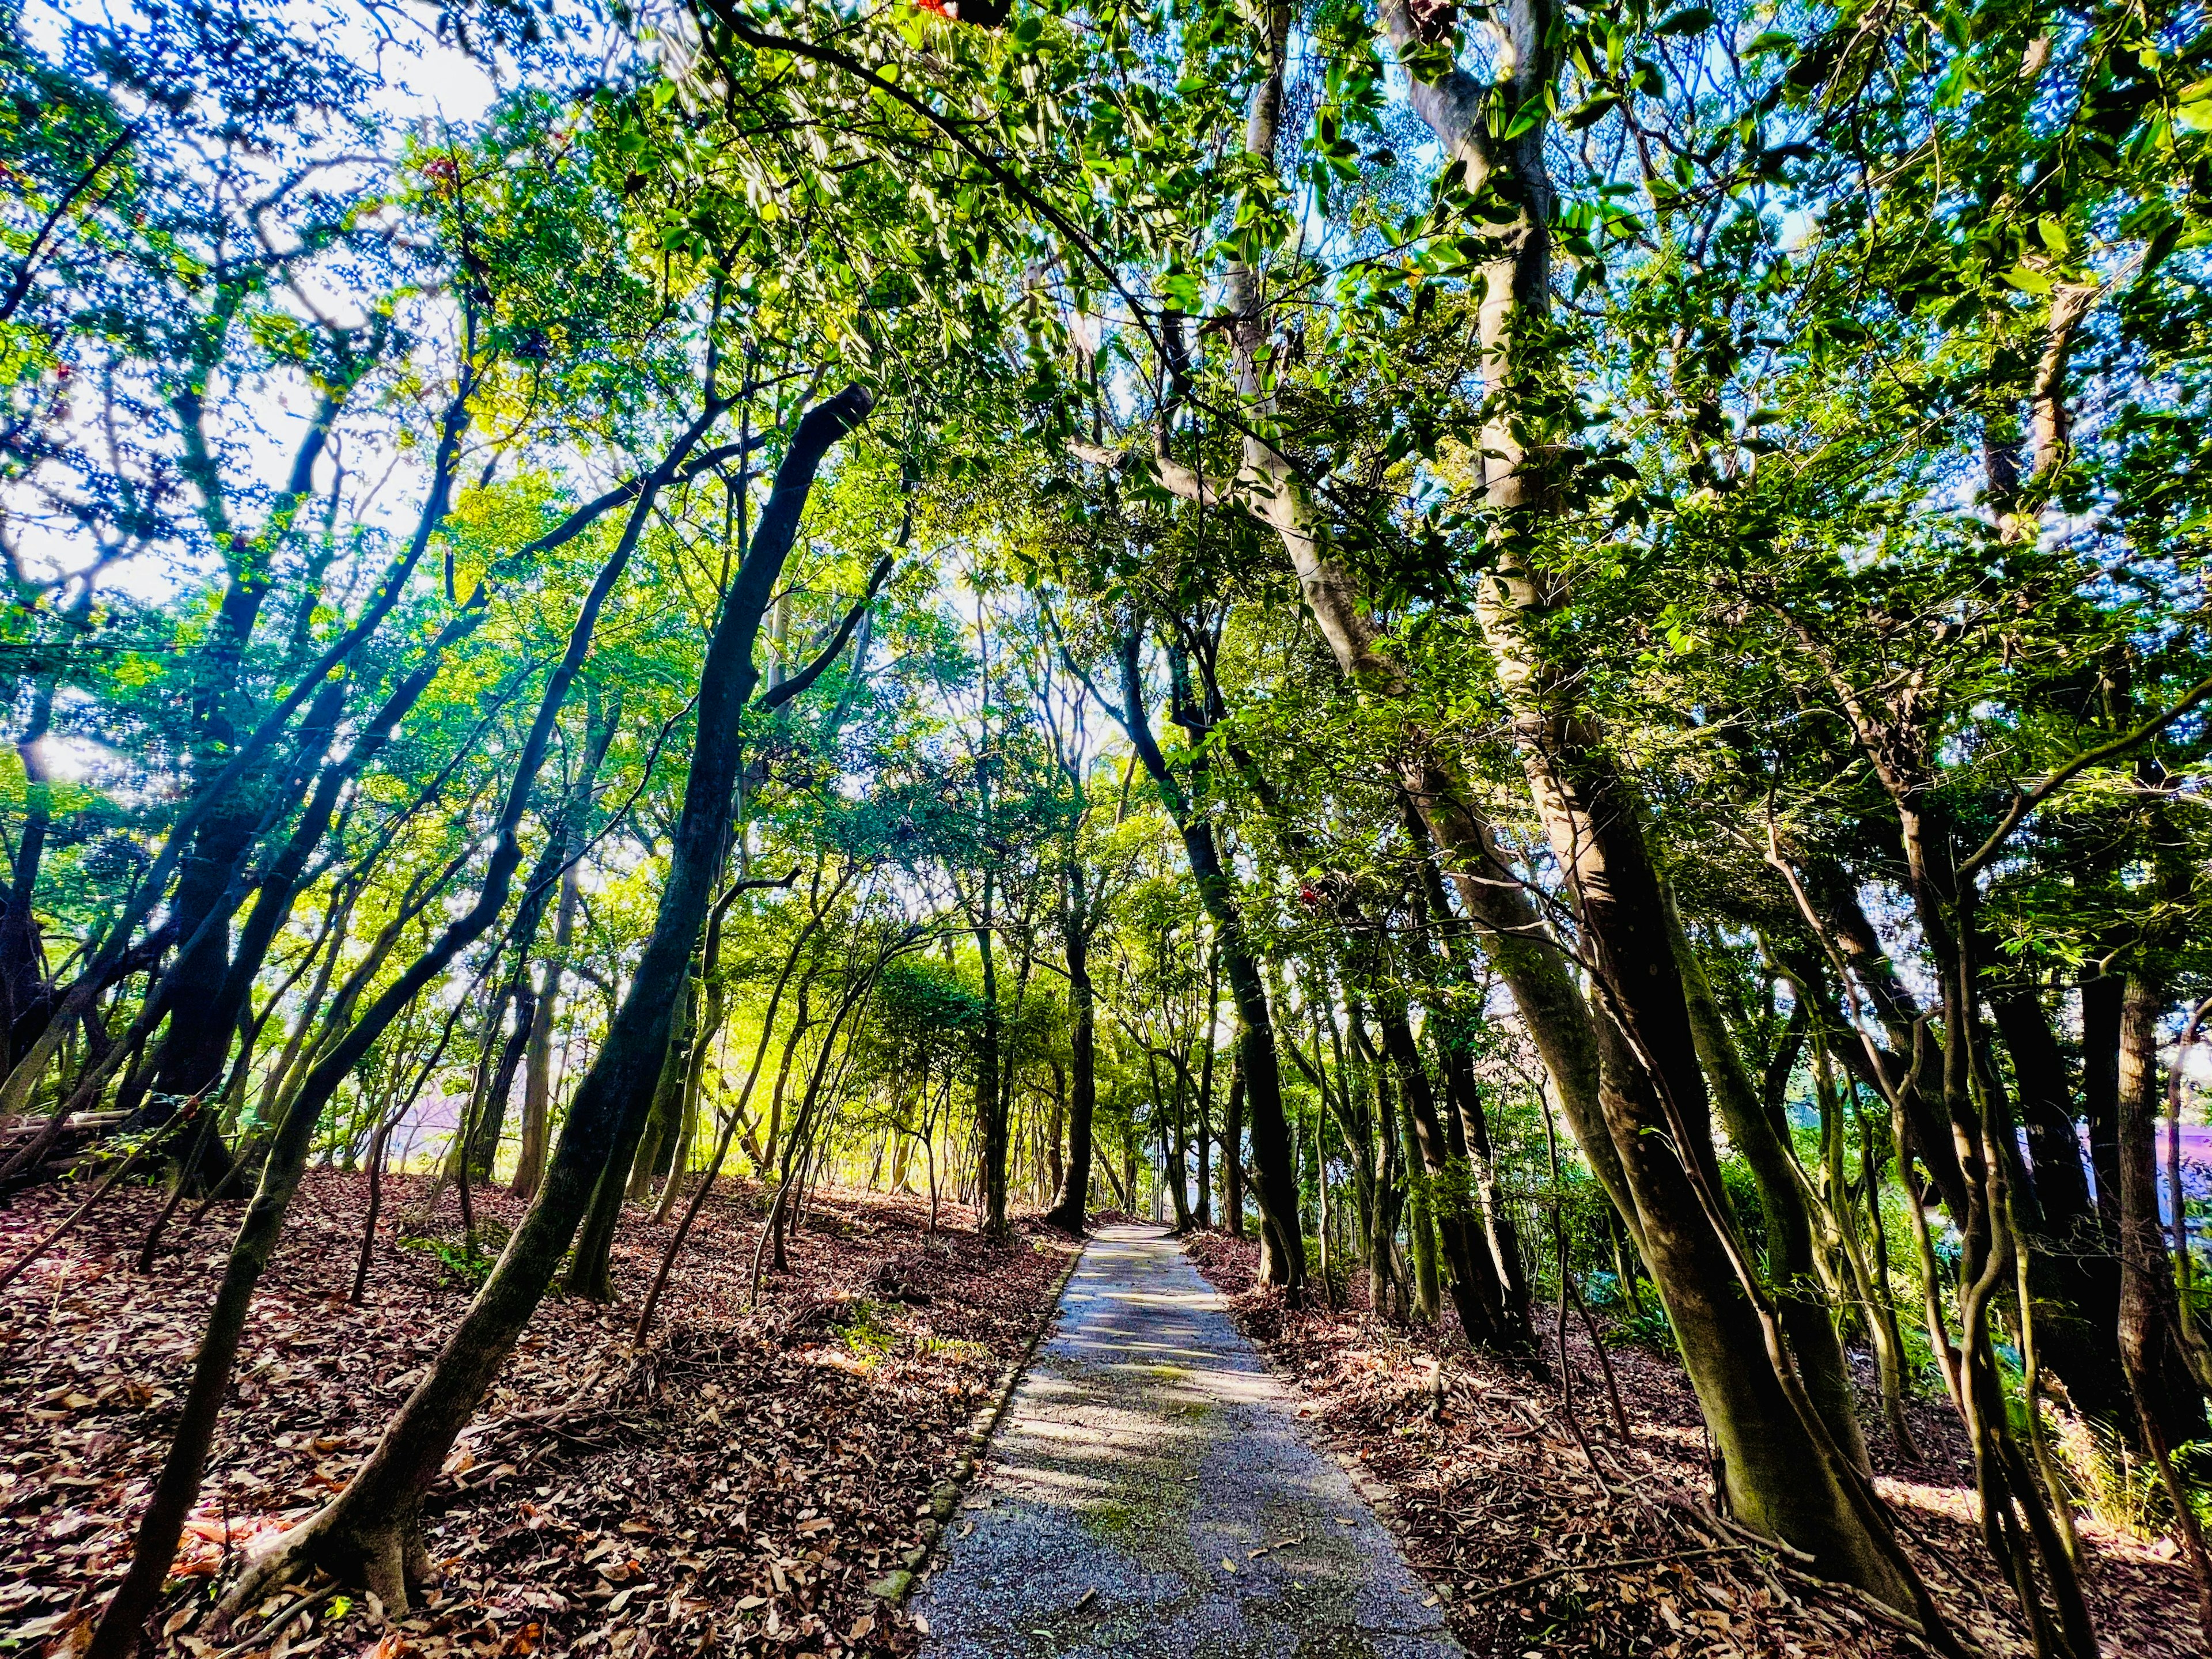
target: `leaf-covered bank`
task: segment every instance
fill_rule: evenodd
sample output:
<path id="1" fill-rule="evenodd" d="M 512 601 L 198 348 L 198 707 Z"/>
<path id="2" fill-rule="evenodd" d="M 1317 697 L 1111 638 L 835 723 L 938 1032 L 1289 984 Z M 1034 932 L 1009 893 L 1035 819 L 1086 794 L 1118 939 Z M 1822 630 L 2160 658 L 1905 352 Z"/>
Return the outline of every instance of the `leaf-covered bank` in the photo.
<path id="1" fill-rule="evenodd" d="M 1452 1611 L 1453 1631 L 1475 1656 L 1861 1656 L 1918 1655 L 1926 1648 L 1864 1602 L 1808 1577 L 1790 1559 L 1716 1518 L 1708 1443 L 1679 1362 L 1605 1319 L 1598 1325 L 1629 1432 L 1618 1433 L 1606 1376 L 1583 1322 L 1570 1316 L 1564 1395 L 1556 1331 L 1548 1322 L 1540 1357 L 1510 1363 L 1373 1318 L 1356 1291 L 1343 1308 L 1291 1310 L 1255 1279 L 1256 1251 L 1249 1243 L 1199 1232 L 1185 1248 L 1303 1400 L 1316 1437 L 1348 1460 L 1406 1546 L 1412 1563 Z M 1877 1441 L 1880 1489 L 1905 1517 L 1914 1551 L 1950 1613 L 1993 1656 L 2033 1650 L 2012 1608 L 1975 1575 L 1972 1461 L 1945 1407 L 1925 1401 L 1912 1412 L 1919 1457 L 1909 1462 Z M 2086 1578 L 2100 1625 L 2119 1653 L 2165 1656 L 2193 1653 L 2193 1584 L 2170 1544 L 2085 1519 Z M 1861 1393 L 1874 1393 L 1871 1359 L 1860 1355 Z"/>
<path id="2" fill-rule="evenodd" d="M 161 1622 L 163 1653 L 452 1655 L 567 1653 L 635 1658 L 702 1651 L 898 1653 L 912 1649 L 908 1623 L 865 1590 L 917 1544 L 931 1490 L 966 1449 L 967 1423 L 1033 1333 L 1067 1258 L 1066 1245 L 1028 1237 L 988 1245 L 952 1211 L 930 1232 L 926 1203 L 825 1192 L 790 1242 L 791 1266 L 748 1311 L 742 1265 L 759 1235 L 764 1206 L 753 1189 L 710 1201 L 697 1228 L 727 1252 L 678 1270 L 685 1316 L 634 1349 L 621 1311 L 573 1297 L 544 1303 L 507 1379 L 433 1494 L 430 1542 L 443 1580 L 423 1607 L 387 1624 L 354 1589 L 283 1589 L 222 1642 L 202 1632 L 209 1584 L 235 1570 L 240 1553 L 307 1514 L 352 1473 L 387 1413 L 413 1388 L 474 1287 L 452 1194 L 434 1216 L 410 1208 L 428 1183 L 397 1178 L 363 1301 L 347 1300 L 363 1210 L 362 1177 L 313 1176 L 278 1250 Z M 72 1651 L 128 1556 L 129 1528 L 165 1443 L 209 1290 L 194 1268 L 220 1242 L 211 1231 L 188 1238 L 150 1281 L 129 1268 L 155 1203 L 146 1193 L 103 1210 L 34 1270 L 36 1316 L 11 1322 L 0 1358 L 0 1518 L 11 1537 L 0 1602 L 0 1638 L 21 1653 Z M 641 1293 L 668 1231 L 641 1221 L 618 1238 L 614 1272 L 626 1294 Z M 50 1191 L 0 1216 L 0 1238 L 10 1252 L 55 1217 L 62 1198 Z M 504 1222 L 520 1206 L 501 1197 L 478 1202 Z"/>

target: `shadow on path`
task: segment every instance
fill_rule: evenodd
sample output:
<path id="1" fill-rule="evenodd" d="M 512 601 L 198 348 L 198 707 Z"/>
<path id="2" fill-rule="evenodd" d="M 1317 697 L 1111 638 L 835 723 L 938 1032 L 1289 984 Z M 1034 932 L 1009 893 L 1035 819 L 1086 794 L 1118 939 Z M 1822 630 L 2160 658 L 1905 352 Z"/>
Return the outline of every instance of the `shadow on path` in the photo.
<path id="1" fill-rule="evenodd" d="M 948 1531 L 948 1555 L 915 1605 L 928 1623 L 924 1659 L 1043 1659 L 1043 1655 L 1144 1655 L 1169 1659 L 1455 1659 L 1462 1654 L 1390 1538 L 1336 1464 L 1300 1435 L 1288 1391 L 1233 1325 L 1222 1299 L 1158 1228 L 1115 1225 L 1097 1234 L 1065 1292 L 1060 1328 L 1039 1350 L 1013 1397 L 980 1479 Z"/>

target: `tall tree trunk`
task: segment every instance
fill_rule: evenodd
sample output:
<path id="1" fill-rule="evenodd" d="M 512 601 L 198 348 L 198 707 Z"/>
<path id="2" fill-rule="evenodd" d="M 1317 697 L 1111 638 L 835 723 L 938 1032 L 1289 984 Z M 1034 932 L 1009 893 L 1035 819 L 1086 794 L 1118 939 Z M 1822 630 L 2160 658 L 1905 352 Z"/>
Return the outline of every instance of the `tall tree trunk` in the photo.
<path id="1" fill-rule="evenodd" d="M 1413 1262 L 1418 1315 L 1424 1322 L 1434 1323 L 1441 1313 L 1437 1233 L 1432 1214 L 1432 1184 L 1409 1168 L 1407 1171 L 1408 1194 L 1406 1218 Z M 1401 1133 L 1403 1144 L 1409 1147 L 1416 1144 L 1419 1135 L 1409 1105 Z M 1401 1088 L 1401 1104 L 1407 1101 L 1406 1091 Z"/>
<path id="2" fill-rule="evenodd" d="M 58 674 L 50 668 L 37 678 L 25 727 L 15 744 L 26 781 L 25 817 L 17 836 L 4 903 L 0 908 L 0 1056 L 11 1067 L 42 1031 L 52 1000 L 41 967 L 35 904 L 46 843 L 51 829 L 52 777 L 47 761 L 46 740 L 51 730 Z M 67 610 L 73 625 L 83 626 L 90 618 L 96 588 L 88 577 Z"/>
<path id="3" fill-rule="evenodd" d="M 1213 1224 L 1211 1151 L 1212 1144 L 1213 1101 L 1216 1055 L 1215 1030 L 1219 995 L 1218 946 L 1209 949 L 1207 961 L 1207 996 L 1205 1010 L 1204 1053 L 1194 1101 L 1196 1117 L 1195 1220 L 1200 1227 L 1210 1229 Z"/>
<path id="4" fill-rule="evenodd" d="M 1042 1164 L 1039 1189 L 1041 1195 L 1056 1201 L 1064 1190 L 1066 1173 L 1065 1154 L 1067 1100 L 1065 1073 L 1055 1058 L 1050 1064 L 1054 1083 L 1051 1110 L 1042 1128 Z"/>
<path id="5" fill-rule="evenodd" d="M 692 1047 L 698 1000 L 698 978 L 696 973 L 688 979 L 678 1002 L 668 1048 L 637 1148 L 627 1169 L 622 1199 L 640 1203 L 651 1196 L 653 1180 L 669 1168 L 691 1066 Z M 595 1204 L 593 1215 L 586 1223 L 578 1251 L 591 1237 L 599 1206 Z"/>
<path id="6" fill-rule="evenodd" d="M 1434 1219 L 1449 1268 L 1449 1290 L 1465 1335 L 1472 1344 L 1525 1348 L 1530 1340 L 1525 1298 L 1516 1300 L 1500 1275 L 1470 1193 L 1467 1154 L 1461 1149 L 1455 1164 L 1453 1147 L 1437 1109 L 1433 1088 L 1411 1029 L 1403 999 L 1388 994 L 1378 997 L 1376 1012 L 1385 1053 L 1398 1074 L 1400 1092 L 1427 1176 L 1426 1189 L 1415 1206 L 1416 1225 L 1429 1225 L 1429 1193 L 1435 1194 Z"/>
<path id="7" fill-rule="evenodd" d="M 1243 1237 L 1244 1188 L 1243 1181 L 1243 1114 L 1244 1088 L 1241 1067 L 1233 1064 L 1224 1107 L 1222 1133 L 1223 1226 L 1231 1237 Z"/>
<path id="8" fill-rule="evenodd" d="M 1003 1238 L 1010 1233 L 1007 1200 L 1010 1114 L 1000 1072 L 1001 1014 L 999 1006 L 994 945 L 994 873 L 988 866 L 982 872 L 981 908 L 974 931 L 981 960 L 983 1011 L 975 1059 L 975 1109 L 981 1164 L 977 1174 L 979 1204 L 978 1231 L 989 1238 Z"/>
<path id="9" fill-rule="evenodd" d="M 1531 452 L 1530 410 L 1558 391 L 1559 371 L 1543 358 L 1550 292 L 1553 195 L 1546 168 L 1546 109 L 1563 56 L 1564 20 L 1549 0 L 1516 0 L 1494 21 L 1503 39 L 1496 87 L 1482 88 L 1462 70 L 1408 86 L 1413 106 L 1465 173 L 1467 188 L 1500 201 L 1516 216 L 1493 231 L 1498 253 L 1486 266 L 1478 328 L 1492 415 L 1482 433 L 1485 500 L 1501 516 L 1497 562 L 1477 592 L 1478 616 L 1498 666 L 1533 799 L 1575 900 L 1595 994 L 1603 1109 L 1651 1265 L 1722 1463 L 1726 1498 L 1745 1524 L 1813 1554 L 1823 1572 L 1854 1583 L 1894 1607 L 1926 1610 L 1875 1498 L 1830 1437 L 1788 1358 L 1780 1330 L 1731 1231 L 1710 1139 L 1707 1097 L 1654 862 L 1642 835 L 1640 802 L 1603 748 L 1601 733 L 1576 703 L 1576 682 L 1547 663 L 1545 616 L 1563 599 L 1529 563 L 1556 512 L 1548 451 Z M 1419 45 L 1407 0 L 1384 0 L 1382 22 L 1401 52 Z M 1497 99 L 1535 118 L 1493 137 L 1484 117 Z"/>
<path id="10" fill-rule="evenodd" d="M 245 1606 L 273 1576 L 312 1558 L 348 1579 L 362 1578 L 393 1613 L 410 1606 L 410 1580 L 419 1581 L 428 1566 L 420 1533 L 420 1509 L 457 1435 L 474 1413 L 556 1273 L 624 1122 L 647 1108 L 672 1013 L 729 840 L 744 710 L 757 681 L 752 648 L 793 542 L 815 474 L 830 447 L 867 416 L 873 397 L 855 386 L 811 409 L 798 424 L 750 550 L 724 603 L 702 665 L 690 767 L 654 927 L 593 1063 L 579 1087 L 540 1192 L 462 1321 L 346 1488 L 312 1519 L 292 1529 L 234 1586 L 225 1609 Z M 652 491 L 645 491 L 639 507 L 649 512 Z"/>
<path id="11" fill-rule="evenodd" d="M 535 994 L 528 981 L 526 957 L 519 954 L 514 977 L 507 1000 L 514 1006 L 513 1024 L 503 1040 L 489 1076 L 467 1147 L 464 1175 L 471 1186 L 481 1188 L 489 1182 L 504 1132 L 509 1097 L 529 1041 L 535 1012 Z"/>
<path id="12" fill-rule="evenodd" d="M 573 943 L 574 921 L 580 896 L 580 873 L 573 863 L 562 872 L 552 951 L 541 968 L 526 1049 L 524 1103 L 516 1166 L 509 1188 L 510 1194 L 525 1200 L 534 1196 L 542 1180 L 549 1146 L 553 1087 L 554 1034 L 559 1015 L 565 960 Z"/>
<path id="13" fill-rule="evenodd" d="M 1188 1231 L 1191 1226 L 1187 1175 L 1176 1120 L 1180 1115 L 1161 1094 L 1157 1055 L 1147 1055 L 1155 1121 L 1161 1152 L 1163 1180 L 1170 1198 L 1175 1231 L 1178 1236 Z M 1179 1103 L 1182 1091 L 1178 1078 L 1175 1097 Z"/>
<path id="14" fill-rule="evenodd" d="M 1990 985 L 1987 1000 L 2000 1036 L 2012 1058 L 2016 1095 L 2028 1143 L 2037 1205 L 2045 1233 L 2055 1238 L 2069 1237 L 2095 1212 L 2067 1087 L 2067 1070 L 2056 1034 L 2033 987 L 2009 981 Z"/>
<path id="15" fill-rule="evenodd" d="M 2105 1421 L 2126 1420 L 2130 1401 L 2125 1365 L 2118 1347 L 2123 1274 L 2113 1234 L 2107 1231 L 2093 1194 L 2069 1099 L 2064 1060 L 2048 1016 L 2032 988 L 2012 983 L 1992 987 L 1989 1002 L 2013 1066 L 2028 1139 L 2038 1201 L 2037 1247 L 2030 1258 L 2030 1281 L 2039 1358 L 2062 1378 L 2076 1408 Z M 2084 997 L 2085 1048 L 2093 1026 Z"/>
<path id="16" fill-rule="evenodd" d="M 1121 722 L 1178 830 L 1202 904 L 1215 927 L 1222 965 L 1238 1021 L 1235 1056 L 1244 1083 L 1263 1222 L 1261 1279 L 1282 1288 L 1295 1306 L 1302 1291 L 1305 1273 L 1288 1121 L 1285 1117 L 1273 1023 L 1261 963 L 1250 943 L 1210 823 L 1197 815 L 1152 733 L 1144 699 L 1138 635 L 1132 633 L 1121 641 Z"/>
<path id="17" fill-rule="evenodd" d="M 1090 914 L 1082 902 L 1079 871 L 1073 878 L 1078 884 L 1076 901 L 1068 908 L 1064 941 L 1065 963 L 1068 979 L 1071 1014 L 1072 1091 L 1068 1127 L 1068 1154 L 1064 1185 L 1058 1200 L 1046 1218 L 1048 1224 L 1070 1232 L 1081 1233 L 1087 1226 L 1090 1180 L 1093 1153 L 1093 1127 L 1096 1103 L 1096 1018 L 1094 989 L 1088 967 Z"/>
<path id="18" fill-rule="evenodd" d="M 289 843 L 276 856 L 240 943 L 240 963 L 232 963 L 230 917 L 241 896 L 245 866 L 265 827 L 272 826 L 307 787 L 344 707 L 344 681 L 335 678 L 319 690 L 304 719 L 289 761 L 240 786 L 240 804 L 209 818 L 182 866 L 170 908 L 184 946 L 153 998 L 165 1006 L 169 1024 L 154 1066 L 147 1102 L 131 1113 L 131 1125 L 156 1127 L 166 1122 L 179 1102 L 201 1096 L 217 1084 L 262 954 L 289 910 L 293 887 L 327 823 L 338 779 L 313 799 Z M 212 1191 L 231 1175 L 231 1160 L 217 1136 L 197 1136 L 179 1178 L 188 1190 Z M 277 797 L 274 804 L 257 799 L 266 793 Z"/>
<path id="19" fill-rule="evenodd" d="M 2205 1436 L 2204 1401 L 2191 1376 L 2174 1326 L 2175 1285 L 2160 1215 L 2155 1140 L 2162 1093 L 2159 1067 L 2160 1024 L 2166 1000 L 2154 978 L 2138 968 L 2125 975 L 2118 1059 L 2117 1146 L 2122 1282 L 2118 1313 L 2119 1347 L 2148 1431 L 2154 1429 L 2169 1449 Z"/>
<path id="20" fill-rule="evenodd" d="M 509 1189 L 514 1197 L 533 1198 L 543 1178 L 549 1144 L 553 1084 L 553 1042 L 568 956 L 573 946 L 576 918 L 580 904 L 580 862 L 597 775 L 619 723 L 620 698 L 603 698 L 593 684 L 586 682 L 586 740 L 582 762 L 567 794 L 558 823 L 561 864 L 552 951 L 542 968 L 527 1041 L 524 1107 L 516 1167 Z"/>
<path id="21" fill-rule="evenodd" d="M 1872 1466 L 1850 1394 L 1849 1372 L 1830 1307 L 1815 1273 L 1814 1226 L 1795 1152 L 1787 1139 L 1787 1124 L 1768 1115 L 1694 950 L 1682 929 L 1669 892 L 1665 898 L 1692 1042 L 1731 1141 L 1753 1175 L 1765 1229 L 1769 1271 L 1782 1325 L 1813 1403 L 1838 1447 L 1861 1473 L 1871 1477 Z"/>

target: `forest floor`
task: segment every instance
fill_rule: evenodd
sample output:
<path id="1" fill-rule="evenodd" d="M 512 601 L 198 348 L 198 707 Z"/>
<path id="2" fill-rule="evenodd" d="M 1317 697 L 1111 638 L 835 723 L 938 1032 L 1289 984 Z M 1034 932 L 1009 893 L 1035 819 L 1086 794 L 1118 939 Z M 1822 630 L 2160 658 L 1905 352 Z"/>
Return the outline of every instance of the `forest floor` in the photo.
<path id="1" fill-rule="evenodd" d="M 1542 1310 L 1542 1358 L 1516 1363 L 1475 1352 L 1433 1332 L 1401 1329 L 1370 1316 L 1362 1281 L 1342 1310 L 1285 1310 L 1278 1295 L 1256 1286 L 1257 1245 L 1204 1232 L 1186 1242 L 1202 1273 L 1228 1297 L 1237 1322 L 1298 1389 L 1316 1438 L 1361 1470 L 1358 1485 L 1401 1536 L 1412 1565 L 1446 1601 L 1454 1632 L 1477 1659 L 1593 1655 L 1870 1656 L 1926 1652 L 1850 1594 L 1808 1579 L 1711 1518 L 1711 1482 L 1697 1405 L 1678 1364 L 1638 1345 L 1607 1340 L 1630 1430 L 1626 1444 L 1613 1426 L 1598 1358 L 1580 1328 L 1567 1335 L 1574 1419 L 1563 1413 L 1553 1312 Z M 1916 1403 L 1909 1412 L 1922 1459 L 1901 1462 L 1882 1435 L 1877 1402 L 1865 1401 L 1880 1488 L 1899 1517 L 1915 1561 L 1954 1622 L 1995 1658 L 2033 1652 L 1975 1523 L 1973 1483 L 1961 1432 L 1947 1401 Z M 2193 1585 L 2170 1547 L 2084 1518 L 2087 1591 L 2106 1656 L 2201 1655 Z"/>
<path id="2" fill-rule="evenodd" d="M 1073 1247 L 1051 1235 L 985 1246 L 965 1209 L 947 1204 L 932 1233 L 927 1201 L 831 1191 L 809 1207 L 785 1273 L 769 1274 L 757 1308 L 744 1306 L 762 1195 L 745 1183 L 708 1201 L 664 1295 L 659 1328 L 641 1351 L 629 1346 L 637 1307 L 671 1231 L 632 1217 L 616 1245 L 612 1304 L 549 1297 L 432 1499 L 428 1543 L 443 1582 L 404 1620 L 325 1587 L 287 1617 L 244 1622 L 224 1645 L 197 1632 L 193 1615 L 254 1540 L 308 1515 L 347 1479 L 473 1293 L 453 1194 L 424 1217 L 422 1181 L 391 1181 L 363 1303 L 347 1302 L 366 1206 L 366 1179 L 328 1171 L 310 1176 L 257 1298 L 232 1394 L 162 1621 L 161 1651 L 173 1659 L 303 1659 L 307 1655 L 519 1659 L 540 1649 L 603 1659 L 698 1653 L 909 1653 L 913 1621 L 866 1590 L 920 1541 L 931 1492 L 967 1448 L 966 1426 L 1036 1331 Z M 151 1276 L 132 1270 L 158 1194 L 118 1188 L 0 1297 L 0 1653 L 67 1657 L 89 1637 L 88 1619 L 127 1563 L 130 1536 L 164 1450 L 237 1212 L 222 1208 L 189 1231 L 181 1212 Z M 66 1184 L 21 1194 L 0 1217 L 0 1262 L 11 1262 L 79 1201 Z M 478 1214 L 512 1225 L 522 1206 L 500 1193 L 477 1195 Z"/>

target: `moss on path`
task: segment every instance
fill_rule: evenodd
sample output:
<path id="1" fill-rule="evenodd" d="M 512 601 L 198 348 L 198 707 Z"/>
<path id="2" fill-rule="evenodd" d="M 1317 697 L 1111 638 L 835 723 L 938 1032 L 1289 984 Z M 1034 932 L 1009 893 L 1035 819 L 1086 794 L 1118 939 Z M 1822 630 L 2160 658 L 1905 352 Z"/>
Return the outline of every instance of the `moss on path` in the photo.
<path id="1" fill-rule="evenodd" d="M 1179 1249 L 1155 1228 L 1106 1228 L 1093 1241 L 1066 1291 L 1060 1328 L 1041 1348 L 1015 1394 L 981 1477 L 947 1533 L 947 1554 L 916 1607 L 929 1626 L 925 1659 L 1044 1659 L 1044 1656 L 1151 1654 L 1176 1659 L 1451 1659 L 1462 1653 L 1386 1532 L 1335 1464 L 1300 1434 L 1289 1395 Z"/>

